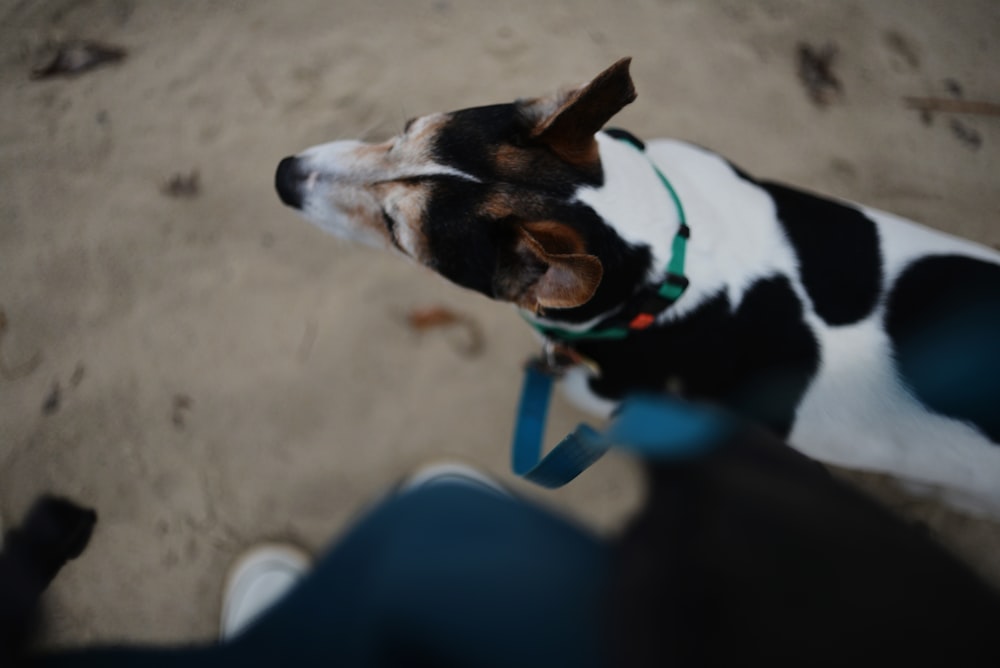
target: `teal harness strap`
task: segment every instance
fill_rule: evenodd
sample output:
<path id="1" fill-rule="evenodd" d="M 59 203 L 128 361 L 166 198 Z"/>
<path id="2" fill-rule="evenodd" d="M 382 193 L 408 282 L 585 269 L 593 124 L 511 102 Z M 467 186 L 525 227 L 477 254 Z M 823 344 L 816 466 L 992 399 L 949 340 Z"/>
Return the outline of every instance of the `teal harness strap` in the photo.
<path id="1" fill-rule="evenodd" d="M 582 423 L 543 457 L 542 446 L 555 369 L 545 361 L 537 361 L 526 366 L 512 444 L 512 468 L 515 473 L 544 487 L 553 488 L 566 484 L 595 462 L 614 444 L 652 451 L 641 454 L 690 453 L 713 440 L 693 433 L 707 430 L 707 425 L 681 419 L 678 409 L 667 402 L 650 399 L 626 402 L 617 421 L 604 434 Z M 634 315 L 624 312 L 588 330 L 576 331 L 542 325 L 524 318 L 550 341 L 569 343 L 584 340 L 618 340 L 626 338 L 631 332 L 645 329 L 654 323 L 657 315 L 678 300 L 688 285 L 684 272 L 687 242 L 690 233 L 681 201 L 669 181 L 650 160 L 651 166 L 670 195 L 677 209 L 680 225 L 672 241 L 671 256 L 662 282 L 644 294 Z M 626 137 L 618 137 L 641 152 L 643 147 Z M 690 425 L 700 424 L 693 432 L 680 429 L 677 425 Z"/>
<path id="2" fill-rule="evenodd" d="M 627 338 L 630 330 L 626 327 L 619 327 L 596 330 L 575 331 L 544 325 L 531 321 L 522 312 L 522 317 L 543 336 L 551 339 L 568 342 L 583 340 L 614 340 Z"/>

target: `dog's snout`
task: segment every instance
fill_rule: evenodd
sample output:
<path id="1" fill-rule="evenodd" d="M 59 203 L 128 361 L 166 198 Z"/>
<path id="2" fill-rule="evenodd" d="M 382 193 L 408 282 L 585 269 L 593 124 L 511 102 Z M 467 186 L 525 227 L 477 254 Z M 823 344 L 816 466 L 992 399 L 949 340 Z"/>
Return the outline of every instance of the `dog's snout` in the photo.
<path id="1" fill-rule="evenodd" d="M 293 156 L 282 159 L 277 168 L 275 176 L 275 187 L 282 202 L 288 206 L 301 209 L 302 202 L 303 174 L 297 158 Z"/>

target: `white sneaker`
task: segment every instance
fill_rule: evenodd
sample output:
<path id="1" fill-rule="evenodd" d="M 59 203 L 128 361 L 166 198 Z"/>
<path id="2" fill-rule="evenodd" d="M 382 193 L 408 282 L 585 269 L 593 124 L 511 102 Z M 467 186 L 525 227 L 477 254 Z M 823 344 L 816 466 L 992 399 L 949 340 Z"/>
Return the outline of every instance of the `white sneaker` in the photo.
<path id="1" fill-rule="evenodd" d="M 263 612 L 285 595 L 308 570 L 311 560 L 304 551 L 292 545 L 280 544 L 265 544 L 253 548 L 242 555 L 231 568 L 228 574 L 223 599 L 220 633 L 222 639 L 232 638 L 244 630 Z"/>
<path id="2" fill-rule="evenodd" d="M 486 474 L 470 466 L 455 462 L 444 462 L 423 467 L 407 478 L 398 486 L 397 491 L 401 493 L 439 484 L 460 484 L 487 490 L 503 496 L 511 496 L 510 491 L 497 481 Z"/>

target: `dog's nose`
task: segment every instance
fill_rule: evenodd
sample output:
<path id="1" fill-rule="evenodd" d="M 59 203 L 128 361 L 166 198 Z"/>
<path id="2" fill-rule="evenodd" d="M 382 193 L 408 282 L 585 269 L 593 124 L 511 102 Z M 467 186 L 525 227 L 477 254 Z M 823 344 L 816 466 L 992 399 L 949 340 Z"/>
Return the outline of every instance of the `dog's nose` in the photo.
<path id="1" fill-rule="evenodd" d="M 290 207 L 301 208 L 302 202 L 302 189 L 303 176 L 296 157 L 286 157 L 280 161 L 275 174 L 275 187 L 282 202 Z"/>

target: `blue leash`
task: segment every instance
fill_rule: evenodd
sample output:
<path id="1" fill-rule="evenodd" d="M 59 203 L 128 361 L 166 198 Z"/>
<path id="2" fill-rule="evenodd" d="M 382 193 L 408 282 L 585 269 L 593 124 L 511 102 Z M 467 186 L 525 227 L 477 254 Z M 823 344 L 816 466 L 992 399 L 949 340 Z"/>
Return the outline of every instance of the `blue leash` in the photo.
<path id="1" fill-rule="evenodd" d="M 512 468 L 516 474 L 547 488 L 559 488 L 574 479 L 614 446 L 648 459 L 677 460 L 696 458 L 710 451 L 730 433 L 732 425 L 729 419 L 707 408 L 687 403 L 665 395 L 637 395 L 624 400 L 607 429 L 600 431 L 582 423 L 543 457 L 542 446 L 551 393 L 555 378 L 538 364 L 529 364 L 526 368 L 512 445 Z"/>
<path id="2" fill-rule="evenodd" d="M 538 364 L 531 363 L 526 367 L 515 427 L 512 449 L 512 468 L 516 474 L 547 488 L 557 488 L 569 482 L 603 456 L 606 449 L 599 433 L 587 425 L 581 424 L 561 441 L 546 457 L 542 458 L 542 445 L 552 389 L 555 378 Z"/>

